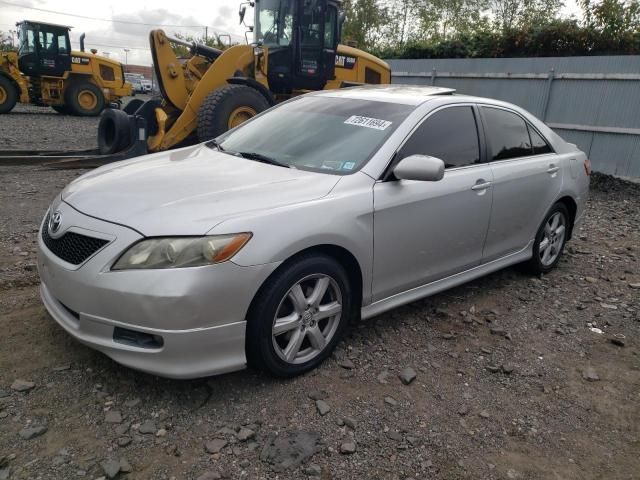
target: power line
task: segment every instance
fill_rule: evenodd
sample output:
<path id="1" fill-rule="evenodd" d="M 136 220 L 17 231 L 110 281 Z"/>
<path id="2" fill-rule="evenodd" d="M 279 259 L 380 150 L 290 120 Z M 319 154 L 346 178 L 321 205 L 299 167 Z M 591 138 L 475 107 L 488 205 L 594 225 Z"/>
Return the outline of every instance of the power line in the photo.
<path id="1" fill-rule="evenodd" d="M 13 7 L 44 12 L 91 20 L 98 21 L 135 25 L 167 27 L 180 28 L 196 28 L 200 29 L 204 28 L 204 25 L 187 25 L 165 24 L 159 24 L 139 22 L 123 20 L 107 19 L 95 17 L 87 16 L 52 10 L 35 7 L 27 6 L 5 1 L 6 0 L 0 0 L 0 3 Z"/>

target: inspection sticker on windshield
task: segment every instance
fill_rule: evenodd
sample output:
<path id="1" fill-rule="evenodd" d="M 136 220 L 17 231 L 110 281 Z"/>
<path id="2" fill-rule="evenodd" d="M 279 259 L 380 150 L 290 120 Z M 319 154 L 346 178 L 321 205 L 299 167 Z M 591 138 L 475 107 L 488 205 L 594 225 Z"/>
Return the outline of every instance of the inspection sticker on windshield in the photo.
<path id="1" fill-rule="evenodd" d="M 343 122 L 347 124 L 353 125 L 380 130 L 384 130 L 389 127 L 392 123 L 391 121 L 361 116 L 353 115 Z"/>

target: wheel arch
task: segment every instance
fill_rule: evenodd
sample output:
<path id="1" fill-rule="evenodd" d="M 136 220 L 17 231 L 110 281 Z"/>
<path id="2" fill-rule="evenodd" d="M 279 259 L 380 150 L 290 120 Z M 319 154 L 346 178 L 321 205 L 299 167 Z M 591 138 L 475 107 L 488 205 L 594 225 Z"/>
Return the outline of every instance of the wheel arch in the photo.
<path id="1" fill-rule="evenodd" d="M 568 195 L 566 195 L 559 198 L 555 203 L 563 203 L 569 212 L 570 216 L 570 226 L 567 238 L 567 240 L 571 239 L 573 231 L 573 227 L 575 222 L 578 207 L 576 202 L 574 198 Z"/>
<path id="2" fill-rule="evenodd" d="M 234 84 L 245 85 L 254 89 L 258 91 L 266 100 L 269 104 L 269 106 L 274 106 L 276 102 L 271 92 L 263 85 L 254 79 L 247 77 L 232 77 L 227 79 L 227 84 Z"/>
<path id="3" fill-rule="evenodd" d="M 2 70 L 0 70 L 0 76 L 1 76 L 7 79 L 16 89 L 16 91 L 18 95 L 18 98 L 21 94 L 22 90 L 18 82 L 8 73 Z"/>

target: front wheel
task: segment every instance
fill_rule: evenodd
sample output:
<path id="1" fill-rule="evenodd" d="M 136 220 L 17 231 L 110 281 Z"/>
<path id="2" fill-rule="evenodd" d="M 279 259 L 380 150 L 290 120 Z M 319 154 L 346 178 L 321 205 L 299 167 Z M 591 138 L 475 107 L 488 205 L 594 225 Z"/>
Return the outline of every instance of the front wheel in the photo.
<path id="1" fill-rule="evenodd" d="M 274 275 L 263 287 L 253 303 L 247 319 L 246 348 L 250 366 L 261 368 L 277 376 L 290 377 L 301 374 L 318 366 L 331 352 L 339 340 L 352 314 L 352 289 L 344 268 L 333 258 L 322 255 L 309 255 L 299 259 Z"/>
<path id="2" fill-rule="evenodd" d="M 65 93 L 65 105 L 72 114 L 79 116 L 97 116 L 101 113 L 105 106 L 105 98 L 100 88 L 89 82 L 84 81 L 74 84 L 69 87 Z"/>
<path id="3" fill-rule="evenodd" d="M 0 76 L 0 114 L 9 113 L 13 109 L 17 102 L 18 98 L 18 93 L 13 83 L 7 78 L 1 75 Z"/>
<path id="4" fill-rule="evenodd" d="M 555 203 L 547 214 L 544 220 L 538 230 L 533 248 L 533 255 L 528 265 L 533 274 L 541 274 L 549 272 L 556 266 L 559 261 L 570 230 L 570 218 L 569 213 L 566 207 L 563 203 Z"/>

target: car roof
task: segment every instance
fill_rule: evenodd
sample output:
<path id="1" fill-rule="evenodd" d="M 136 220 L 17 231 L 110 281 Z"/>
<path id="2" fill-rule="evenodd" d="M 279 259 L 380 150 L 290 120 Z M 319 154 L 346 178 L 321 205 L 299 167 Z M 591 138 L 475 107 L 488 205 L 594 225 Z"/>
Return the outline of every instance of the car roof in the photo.
<path id="1" fill-rule="evenodd" d="M 411 105 L 419 105 L 437 96 L 448 95 L 455 93 L 455 89 L 442 87 L 411 85 L 402 85 L 395 84 L 391 85 L 366 85 L 343 88 L 336 90 L 326 90 L 313 93 L 314 96 L 322 96 L 342 98 L 346 98 L 404 104 Z"/>

